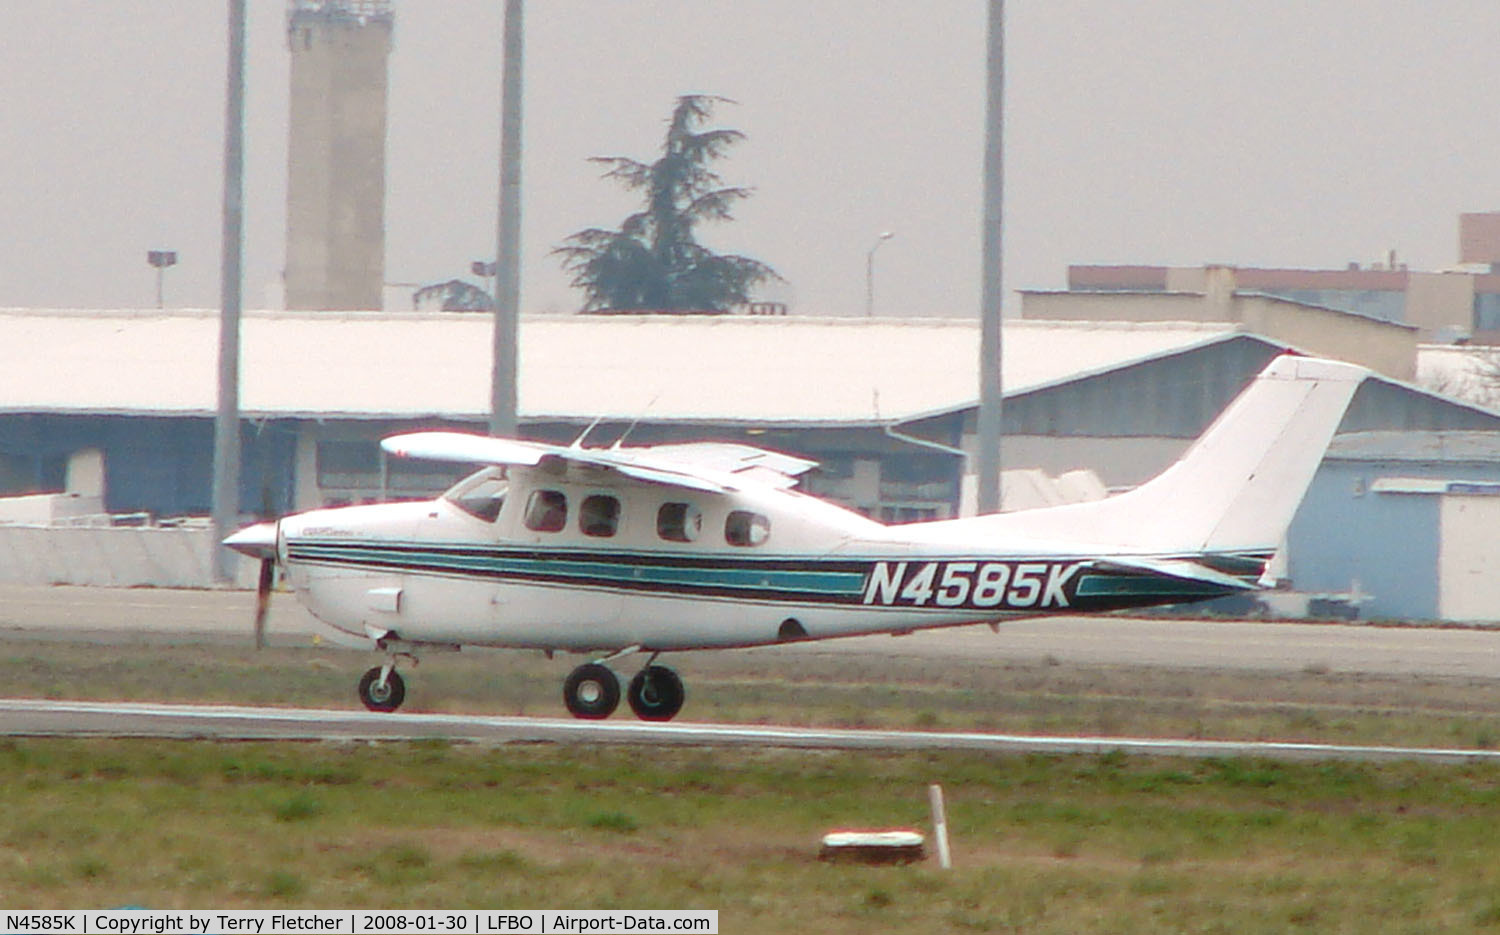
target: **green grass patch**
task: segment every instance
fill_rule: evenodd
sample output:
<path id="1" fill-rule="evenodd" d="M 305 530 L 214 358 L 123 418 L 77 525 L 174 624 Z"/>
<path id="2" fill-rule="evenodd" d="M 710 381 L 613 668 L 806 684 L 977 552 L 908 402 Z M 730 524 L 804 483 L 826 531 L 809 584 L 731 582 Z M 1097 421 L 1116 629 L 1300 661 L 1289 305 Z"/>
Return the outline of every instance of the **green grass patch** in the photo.
<path id="1" fill-rule="evenodd" d="M 777 751 L 404 744 L 297 744 L 25 739 L 0 743 L 0 906 L 110 906 L 493 908 L 504 906 L 718 908 L 724 931 L 928 932 L 1463 931 L 1500 929 L 1500 768 L 1477 765 L 1267 763 L 1262 761 Z M 837 826 L 925 826 L 927 783 L 944 784 L 956 868 L 943 873 L 931 860 L 902 868 L 829 865 L 816 860 L 820 835 Z M 319 782 L 330 775 L 361 777 L 355 782 Z"/>

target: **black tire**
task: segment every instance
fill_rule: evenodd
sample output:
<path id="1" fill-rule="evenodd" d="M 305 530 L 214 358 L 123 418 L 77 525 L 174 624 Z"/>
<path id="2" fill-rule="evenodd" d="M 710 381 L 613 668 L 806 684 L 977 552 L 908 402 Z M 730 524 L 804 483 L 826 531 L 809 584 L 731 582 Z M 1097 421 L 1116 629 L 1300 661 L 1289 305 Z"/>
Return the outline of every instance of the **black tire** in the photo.
<path id="1" fill-rule="evenodd" d="M 651 665 L 642 669 L 630 682 L 627 697 L 630 707 L 640 719 L 648 721 L 669 721 L 679 713 L 685 700 L 685 690 L 681 680 L 674 670 L 664 666 Z"/>
<path id="2" fill-rule="evenodd" d="M 564 684 L 564 702 L 572 716 L 583 719 L 605 719 L 616 709 L 620 699 L 620 687 L 618 679 L 614 672 L 606 666 L 598 663 L 588 663 L 577 667 L 570 673 Z"/>
<path id="3" fill-rule="evenodd" d="M 383 691 L 378 686 L 382 666 L 368 669 L 360 680 L 357 691 L 360 699 L 366 708 L 372 711 L 389 712 L 396 710 L 404 702 L 405 690 L 404 681 L 397 671 L 392 670 L 387 677 Z"/>

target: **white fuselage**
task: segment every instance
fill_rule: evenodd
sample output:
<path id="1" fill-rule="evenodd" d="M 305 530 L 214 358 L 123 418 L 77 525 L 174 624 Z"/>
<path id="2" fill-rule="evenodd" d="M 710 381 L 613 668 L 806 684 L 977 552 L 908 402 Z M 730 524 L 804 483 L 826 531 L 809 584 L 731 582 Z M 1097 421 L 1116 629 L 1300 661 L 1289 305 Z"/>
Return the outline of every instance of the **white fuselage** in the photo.
<path id="1" fill-rule="evenodd" d="M 958 537 L 919 543 L 861 516 L 794 491 L 748 486 L 732 494 L 703 494 L 644 483 L 590 484 L 586 471 L 570 470 L 559 478 L 513 469 L 508 491 L 495 518 L 465 509 L 455 494 L 433 501 L 320 510 L 281 521 L 277 548 L 291 586 L 314 614 L 344 635 L 366 640 L 396 637 L 403 641 L 582 651 L 638 646 L 648 650 L 717 648 L 961 624 L 1070 609 L 1082 562 L 1076 549 L 1063 552 L 1034 543 L 1023 551 L 990 549 Z M 566 506 L 562 520 L 540 516 L 538 491 Z M 609 523 L 590 527 L 584 506 L 617 508 Z M 677 520 L 696 516 L 689 534 Z"/>

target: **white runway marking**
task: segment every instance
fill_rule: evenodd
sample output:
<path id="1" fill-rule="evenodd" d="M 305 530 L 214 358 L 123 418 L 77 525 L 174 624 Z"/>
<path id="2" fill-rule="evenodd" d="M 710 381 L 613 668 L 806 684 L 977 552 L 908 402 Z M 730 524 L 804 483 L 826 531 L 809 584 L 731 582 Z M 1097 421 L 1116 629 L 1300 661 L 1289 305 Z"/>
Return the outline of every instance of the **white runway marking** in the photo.
<path id="1" fill-rule="evenodd" d="M 1500 762 L 1500 751 L 1294 743 L 1091 737 L 1032 736 L 953 732 L 866 730 L 696 723 L 603 722 L 545 718 L 476 716 L 227 706 L 0 699 L 0 736 L 91 736 L 285 740 L 403 740 L 439 738 L 480 743 L 538 742 L 888 750 L 966 750 L 1014 754 L 1126 754 L 1199 758 L 1249 757 L 1282 760 L 1330 760 L 1462 762 Z"/>

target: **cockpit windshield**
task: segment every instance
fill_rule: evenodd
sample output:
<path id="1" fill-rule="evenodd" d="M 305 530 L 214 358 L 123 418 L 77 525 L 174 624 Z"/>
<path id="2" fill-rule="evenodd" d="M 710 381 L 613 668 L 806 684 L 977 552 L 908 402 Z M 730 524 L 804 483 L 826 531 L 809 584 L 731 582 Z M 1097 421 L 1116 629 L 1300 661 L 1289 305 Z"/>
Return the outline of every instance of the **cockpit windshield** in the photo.
<path id="1" fill-rule="evenodd" d="M 444 494 L 443 498 L 467 513 L 487 522 L 494 522 L 500 514 L 508 486 L 503 467 L 487 467 L 458 482 Z"/>

